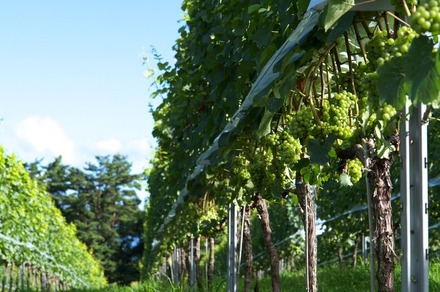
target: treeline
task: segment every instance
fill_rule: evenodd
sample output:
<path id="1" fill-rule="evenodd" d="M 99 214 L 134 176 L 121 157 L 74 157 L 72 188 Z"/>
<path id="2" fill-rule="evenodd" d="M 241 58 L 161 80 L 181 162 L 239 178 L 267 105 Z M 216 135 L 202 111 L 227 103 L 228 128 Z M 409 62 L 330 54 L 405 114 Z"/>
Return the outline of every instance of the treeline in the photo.
<path id="1" fill-rule="evenodd" d="M 45 165 L 38 161 L 26 164 L 26 168 L 34 179 L 51 194 L 56 206 L 61 212 L 67 222 L 76 225 L 76 235 L 80 241 L 84 243 L 103 268 L 105 276 L 110 283 L 129 284 L 140 279 L 139 262 L 141 258 L 143 249 L 143 222 L 142 218 L 143 214 L 139 207 L 140 201 L 136 192 L 141 189 L 141 174 L 132 174 L 131 165 L 125 156 L 118 155 L 112 156 L 96 156 L 96 162 L 86 163 L 86 166 L 82 169 L 64 164 L 61 157 Z"/>

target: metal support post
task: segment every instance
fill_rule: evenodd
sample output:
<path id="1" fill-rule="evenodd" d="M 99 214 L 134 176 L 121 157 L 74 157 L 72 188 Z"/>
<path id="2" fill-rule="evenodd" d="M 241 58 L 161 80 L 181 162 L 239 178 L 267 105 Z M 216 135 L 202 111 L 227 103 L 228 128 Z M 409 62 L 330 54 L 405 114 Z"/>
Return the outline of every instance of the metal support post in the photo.
<path id="1" fill-rule="evenodd" d="M 367 258 L 366 240 L 366 239 L 364 234 L 362 234 L 361 242 L 362 246 L 362 257 L 363 263 L 365 263 Z"/>
<path id="2" fill-rule="evenodd" d="M 179 251 L 177 247 L 177 246 L 174 247 L 173 260 L 173 281 L 175 285 L 178 285 L 179 283 Z"/>
<path id="3" fill-rule="evenodd" d="M 190 285 L 192 289 L 195 289 L 196 285 L 195 286 L 196 280 L 196 269 L 195 264 L 194 245 L 194 239 L 195 238 L 191 237 L 190 242 Z"/>
<path id="4" fill-rule="evenodd" d="M 428 184 L 427 141 L 427 122 L 422 122 L 426 106 L 419 104 L 414 106 L 412 116 L 410 122 L 410 141 L 411 145 L 410 154 L 411 172 L 410 170 L 411 184 L 411 205 L 410 212 L 411 216 L 410 220 L 411 226 L 411 286 L 409 291 L 429 291 L 428 272 L 429 251 L 428 242 Z"/>
<path id="5" fill-rule="evenodd" d="M 409 125 L 409 105 L 408 103 L 402 111 L 400 130 L 400 155 L 401 159 L 400 182 L 401 204 L 402 209 L 401 216 L 401 247 L 402 251 L 401 264 L 402 269 L 401 282 L 402 291 L 406 292 L 410 291 L 411 283 L 411 278 L 410 274 L 411 268 L 411 239 L 410 226 L 411 212 L 410 205 L 411 207 L 410 194 L 410 148 Z"/>
<path id="6" fill-rule="evenodd" d="M 228 292 L 237 292 L 237 207 L 232 202 L 229 206 L 228 215 Z"/>

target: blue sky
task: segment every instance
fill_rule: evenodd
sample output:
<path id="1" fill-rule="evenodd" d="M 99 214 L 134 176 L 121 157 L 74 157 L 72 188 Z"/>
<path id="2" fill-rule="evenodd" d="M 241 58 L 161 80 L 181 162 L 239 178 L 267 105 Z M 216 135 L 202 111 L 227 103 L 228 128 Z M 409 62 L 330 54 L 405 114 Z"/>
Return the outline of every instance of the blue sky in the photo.
<path id="1" fill-rule="evenodd" d="M 128 156 L 136 172 L 146 167 L 155 143 L 151 134 L 153 121 L 148 110 L 148 102 L 159 103 L 149 98 L 151 80 L 146 79 L 143 73 L 155 64 L 150 50 L 153 45 L 166 61 L 174 61 L 172 47 L 178 37 L 178 30 L 182 25 L 181 1 L 173 0 L 156 1 L 148 0 L 92 0 L 43 0 L 39 1 L 1 0 L 0 8 L 0 116 L 3 120 L 0 124 L 0 143 L 8 153 L 16 153 L 19 158 L 25 161 L 32 161 L 37 158 L 44 158 L 46 163 L 61 154 L 65 163 L 77 166 L 94 161 L 94 156 L 120 153 Z M 143 66 L 143 56 L 148 57 L 148 64 Z"/>

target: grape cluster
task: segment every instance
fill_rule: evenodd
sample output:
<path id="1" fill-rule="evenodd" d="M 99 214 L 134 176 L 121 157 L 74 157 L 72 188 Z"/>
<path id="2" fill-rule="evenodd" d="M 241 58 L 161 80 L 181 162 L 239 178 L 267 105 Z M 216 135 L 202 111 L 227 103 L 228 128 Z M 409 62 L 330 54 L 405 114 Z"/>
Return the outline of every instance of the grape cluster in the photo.
<path id="1" fill-rule="evenodd" d="M 249 171 L 252 182 L 256 191 L 264 193 L 271 188 L 275 184 L 276 178 L 275 172 L 270 170 L 270 166 L 272 165 L 273 156 L 271 151 L 265 151 L 261 149 L 255 153 L 253 161 L 249 164 Z"/>
<path id="2" fill-rule="evenodd" d="M 362 162 L 358 159 L 354 159 L 349 161 L 347 166 L 348 170 L 348 174 L 350 177 L 351 182 L 354 184 L 358 182 L 361 179 L 363 170 L 363 166 Z"/>
<path id="3" fill-rule="evenodd" d="M 408 52 L 411 43 L 417 34 L 414 30 L 408 27 L 402 27 L 397 31 L 395 39 L 388 37 L 388 33 L 385 31 L 376 31 L 372 39 L 366 44 L 366 48 L 369 52 L 368 57 L 370 61 L 366 64 L 359 64 L 359 75 L 364 87 L 368 93 L 368 98 L 365 100 L 363 95 L 358 105 L 361 112 L 367 109 L 373 113 L 370 115 L 368 123 L 370 126 L 374 124 L 377 118 L 381 119 L 387 123 L 396 113 L 395 109 L 390 105 L 380 103 L 378 92 L 378 76 L 377 69 L 392 58 L 395 57 L 400 57 L 404 55 Z"/>
<path id="4" fill-rule="evenodd" d="M 292 115 L 286 116 L 286 119 L 289 124 L 289 130 L 292 134 L 293 137 L 299 139 L 303 139 L 310 136 L 313 130 L 314 126 L 314 119 L 312 111 L 308 106 L 302 106 L 300 110 Z"/>
<path id="5" fill-rule="evenodd" d="M 337 86 L 334 90 L 335 91 L 345 90 L 352 93 L 356 93 L 357 97 L 362 97 L 367 95 L 366 88 L 362 80 L 361 76 L 364 71 L 358 67 L 361 66 L 365 66 L 364 62 L 358 65 L 354 63 L 352 65 L 351 74 L 350 71 L 334 75 L 332 78 Z M 355 90 L 352 88 L 354 84 Z M 351 83 L 352 81 L 353 78 L 353 84 Z"/>
<path id="6" fill-rule="evenodd" d="M 402 27 L 398 30 L 396 39 L 390 38 L 388 37 L 388 33 L 385 31 L 376 31 L 372 39 L 366 44 L 366 48 L 369 53 L 369 58 L 372 68 L 369 68 L 369 72 L 373 72 L 377 70 L 377 67 L 382 66 L 385 62 L 389 60 L 393 57 L 399 57 L 407 53 L 410 45 L 412 41 L 417 35 L 415 31 L 410 28 L 406 27 Z"/>
<path id="7" fill-rule="evenodd" d="M 265 140 L 266 144 L 267 145 L 272 148 L 277 148 L 279 144 L 279 134 L 277 133 L 273 133 L 273 132 L 265 136 Z"/>
<path id="8" fill-rule="evenodd" d="M 388 122 L 397 112 L 395 108 L 391 105 L 388 104 L 384 102 L 385 103 L 382 103 L 380 110 L 380 115 L 382 119 L 384 122 Z"/>
<path id="9" fill-rule="evenodd" d="M 302 146 L 299 139 L 295 138 L 286 131 L 283 131 L 280 136 L 280 142 L 278 150 L 278 154 L 280 158 L 280 161 L 288 167 L 291 167 L 301 159 Z"/>
<path id="10" fill-rule="evenodd" d="M 435 34 L 440 33 L 440 5 L 439 0 L 432 0 L 422 4 L 418 6 L 415 12 L 410 16 L 409 22 L 412 28 L 418 33 L 432 32 L 430 33 Z"/>
<path id="11" fill-rule="evenodd" d="M 237 155 L 234 159 L 232 164 L 231 173 L 233 181 L 236 182 L 236 186 L 241 187 L 247 183 L 251 178 L 251 176 L 248 170 L 249 161 L 247 160 L 245 156 L 241 155 Z"/>
<path id="12" fill-rule="evenodd" d="M 356 101 L 356 96 L 352 93 L 345 91 L 339 93 L 335 93 L 329 102 L 324 102 L 323 106 L 322 119 L 322 131 L 324 135 L 332 133 L 337 137 L 344 140 L 350 138 L 353 133 L 353 125 L 352 114 L 351 114 L 354 109 Z"/>

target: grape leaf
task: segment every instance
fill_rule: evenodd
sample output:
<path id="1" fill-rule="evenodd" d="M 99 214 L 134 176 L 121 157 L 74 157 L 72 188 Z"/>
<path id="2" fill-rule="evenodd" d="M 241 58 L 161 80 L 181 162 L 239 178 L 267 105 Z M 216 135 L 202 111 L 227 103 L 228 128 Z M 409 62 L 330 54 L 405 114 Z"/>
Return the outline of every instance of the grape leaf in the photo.
<path id="1" fill-rule="evenodd" d="M 248 7 L 248 14 L 252 14 L 258 11 L 261 7 L 261 5 L 259 4 L 255 4 Z"/>
<path id="2" fill-rule="evenodd" d="M 395 147 L 389 142 L 384 140 L 382 146 L 381 144 L 377 151 L 377 155 L 382 159 L 388 159 L 390 158 L 390 154 L 395 151 Z"/>
<path id="3" fill-rule="evenodd" d="M 406 103 L 406 99 L 404 82 L 405 78 L 405 71 L 403 66 L 404 60 L 401 56 L 393 58 L 378 69 L 378 91 L 380 99 L 395 107 L 398 110 L 402 109 Z"/>
<path id="4" fill-rule="evenodd" d="M 433 101 L 438 100 L 440 89 L 440 80 L 439 63 L 438 59 L 439 55 L 437 52 L 435 60 L 432 56 L 434 44 L 432 40 L 425 35 L 421 35 L 413 40 L 413 41 L 403 63 L 406 75 L 406 82 L 408 82 L 411 87 L 411 95 L 410 97 L 413 102 L 422 102 L 426 104 L 431 104 Z"/>
<path id="5" fill-rule="evenodd" d="M 328 154 L 329 153 L 334 141 L 337 139 L 334 135 L 330 135 L 322 144 L 318 139 L 309 140 L 311 141 L 308 144 L 308 149 L 311 159 L 312 163 L 317 163 L 321 165 L 323 165 L 330 161 L 330 158 Z"/>
<path id="6" fill-rule="evenodd" d="M 336 41 L 336 39 L 340 37 L 344 32 L 348 31 L 352 24 L 353 24 L 353 20 L 355 13 L 354 11 L 349 11 L 342 16 L 337 23 L 334 28 L 333 28 L 329 31 L 327 31 L 326 42 L 329 43 Z"/>
<path id="7" fill-rule="evenodd" d="M 274 70 L 285 57 L 301 43 L 310 36 L 318 21 L 320 13 L 315 11 L 311 11 L 304 15 L 303 19 L 297 27 L 282 46 L 272 57 L 261 71 L 248 94 L 240 107 L 233 116 L 230 123 L 228 123 L 209 148 L 205 152 L 201 154 L 197 160 L 197 164 L 212 164 L 213 156 L 217 155 L 220 149 L 228 146 L 230 135 L 233 131 L 237 135 L 239 131 L 238 127 L 250 114 L 251 109 L 255 106 L 262 106 L 264 101 L 267 101 L 267 92 L 270 88 L 269 87 L 278 77 L 279 79 L 280 72 Z"/>
<path id="8" fill-rule="evenodd" d="M 327 4 L 324 9 L 324 10 L 320 19 L 321 26 L 324 27 L 324 30 L 327 31 L 347 12 L 354 6 L 354 0 L 329 0 Z"/>
<path id="9" fill-rule="evenodd" d="M 272 118 L 274 114 L 273 112 L 266 110 L 263 117 L 261 121 L 258 129 L 256 132 L 257 137 L 259 137 L 260 138 L 265 136 L 270 133 L 271 129 L 271 124 Z"/>
<path id="10" fill-rule="evenodd" d="M 298 196 L 295 194 L 292 196 L 292 201 L 294 204 L 298 204 L 299 202 Z"/>

